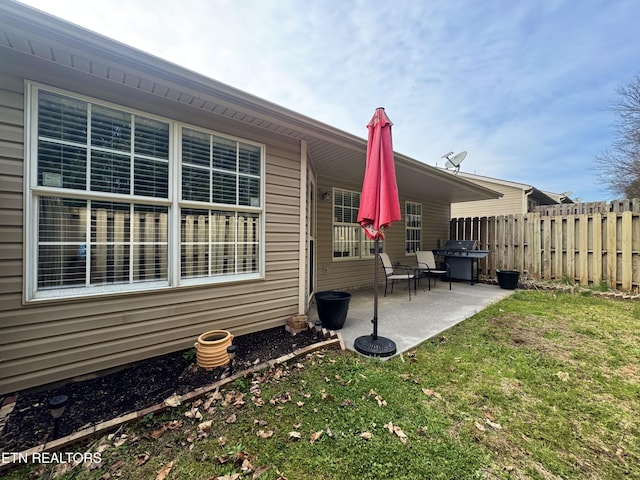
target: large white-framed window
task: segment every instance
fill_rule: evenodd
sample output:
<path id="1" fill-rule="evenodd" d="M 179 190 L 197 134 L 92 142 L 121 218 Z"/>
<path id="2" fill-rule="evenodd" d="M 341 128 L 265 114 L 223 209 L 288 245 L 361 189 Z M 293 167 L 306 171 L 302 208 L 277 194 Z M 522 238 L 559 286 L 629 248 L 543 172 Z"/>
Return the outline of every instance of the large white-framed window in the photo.
<path id="1" fill-rule="evenodd" d="M 346 258 L 352 259 L 357 258 L 364 258 L 373 256 L 374 250 L 374 243 L 365 234 L 357 219 L 360 201 L 360 193 L 352 191 L 334 188 L 332 197 L 333 199 L 333 259 Z"/>
<path id="2" fill-rule="evenodd" d="M 406 254 L 412 254 L 413 252 L 422 250 L 422 204 L 417 202 L 405 201 L 405 250 Z"/>
<path id="3" fill-rule="evenodd" d="M 195 279 L 258 274 L 261 270 L 261 255 L 260 251 L 262 232 L 261 214 L 262 210 L 262 146 L 183 126 L 181 138 L 181 254 L 181 278 L 184 283 L 191 283 Z"/>
<path id="4" fill-rule="evenodd" d="M 27 83 L 27 152 L 25 164 L 25 196 L 26 255 L 25 296 L 27 301 L 51 298 L 70 298 L 172 287 L 183 285 L 263 278 L 264 228 L 264 145 L 207 131 L 164 118 L 42 85 Z"/>

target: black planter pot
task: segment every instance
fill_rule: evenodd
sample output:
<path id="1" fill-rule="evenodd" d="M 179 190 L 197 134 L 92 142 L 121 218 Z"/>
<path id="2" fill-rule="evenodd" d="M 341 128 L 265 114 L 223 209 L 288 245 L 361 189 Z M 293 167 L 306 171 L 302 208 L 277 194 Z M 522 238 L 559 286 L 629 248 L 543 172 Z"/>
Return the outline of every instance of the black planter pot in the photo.
<path id="1" fill-rule="evenodd" d="M 318 315 L 323 327 L 333 330 L 341 329 L 344 325 L 346 319 L 349 303 L 351 297 L 350 293 L 335 291 L 325 291 L 315 293 L 315 298 L 317 306 Z"/>
<path id="2" fill-rule="evenodd" d="M 520 272 L 516 271 L 508 270 L 501 270 L 497 271 L 497 275 L 499 286 L 503 289 L 507 289 L 514 290 L 518 285 Z"/>

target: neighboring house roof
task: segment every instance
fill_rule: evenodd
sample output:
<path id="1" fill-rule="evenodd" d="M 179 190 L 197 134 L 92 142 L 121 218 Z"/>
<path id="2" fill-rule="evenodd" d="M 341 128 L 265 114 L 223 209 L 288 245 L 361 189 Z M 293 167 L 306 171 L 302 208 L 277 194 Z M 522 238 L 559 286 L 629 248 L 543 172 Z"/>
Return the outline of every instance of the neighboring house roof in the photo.
<path id="1" fill-rule="evenodd" d="M 548 196 L 556 200 L 556 203 L 563 204 L 569 204 L 576 203 L 569 196 L 570 192 L 566 192 L 561 194 L 545 191 L 544 193 Z"/>
<path id="2" fill-rule="evenodd" d="M 362 179 L 364 172 L 366 149 L 366 140 L 237 89 L 37 10 L 14 2 L 1 2 L 0 7 L 0 48 L 5 59 L 26 69 L 33 68 L 32 62 L 24 62 L 24 56 L 61 67 L 86 73 L 100 82 L 112 82 L 129 89 L 134 94 L 158 96 L 212 114 L 301 141 L 306 142 L 309 155 L 318 175 L 343 179 Z M 473 183 L 462 176 L 455 176 L 402 154 L 395 153 L 397 181 L 406 196 L 428 196 L 443 202 L 457 202 L 499 198 L 499 193 Z M 372 111 L 363 114 L 363 133 Z"/>
<path id="3" fill-rule="evenodd" d="M 541 205 L 545 205 L 561 203 L 574 203 L 566 194 L 561 194 L 544 191 L 538 189 L 532 185 L 489 177 L 460 171 L 457 176 L 473 181 L 481 181 L 502 186 L 510 187 L 522 190 L 529 197 Z"/>

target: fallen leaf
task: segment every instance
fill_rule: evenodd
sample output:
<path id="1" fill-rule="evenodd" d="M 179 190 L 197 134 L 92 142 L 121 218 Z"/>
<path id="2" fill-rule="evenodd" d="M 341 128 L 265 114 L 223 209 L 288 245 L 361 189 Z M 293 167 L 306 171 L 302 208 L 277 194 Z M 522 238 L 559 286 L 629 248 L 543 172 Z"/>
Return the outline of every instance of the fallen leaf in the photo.
<path id="1" fill-rule="evenodd" d="M 272 430 L 265 431 L 263 430 L 259 430 L 257 433 L 257 437 L 258 435 L 261 439 L 265 439 L 270 438 L 274 435 L 274 431 Z"/>
<path id="2" fill-rule="evenodd" d="M 206 399 L 206 400 L 203 405 L 203 409 L 205 410 L 209 410 L 214 402 L 215 402 L 215 398 L 214 400 L 213 396 L 208 396 Z"/>
<path id="3" fill-rule="evenodd" d="M 173 420 L 165 424 L 168 430 L 176 430 L 182 428 L 183 424 L 184 423 L 180 420 Z"/>
<path id="4" fill-rule="evenodd" d="M 174 462 L 172 461 L 171 461 L 160 469 L 157 474 L 156 479 L 157 480 L 165 480 L 169 474 L 173 466 Z"/>
<path id="5" fill-rule="evenodd" d="M 487 425 L 488 425 L 492 428 L 497 430 L 501 430 L 502 428 L 502 427 L 499 423 L 493 422 L 487 418 L 486 421 Z"/>
<path id="6" fill-rule="evenodd" d="M 256 469 L 255 469 L 252 479 L 255 480 L 257 479 L 269 470 L 272 467 L 260 467 Z"/>
<path id="7" fill-rule="evenodd" d="M 164 424 L 160 429 L 154 430 L 150 435 L 152 438 L 157 440 L 158 439 L 164 434 L 167 429 L 167 428 Z"/>
<path id="8" fill-rule="evenodd" d="M 305 403 L 301 401 L 297 401 L 299 402 L 296 402 L 296 404 L 299 408 L 300 407 L 304 406 Z"/>
<path id="9" fill-rule="evenodd" d="M 212 399 L 216 401 L 218 400 L 222 400 L 223 398 L 222 394 L 219 392 L 219 388 L 215 388 L 217 389 L 209 394 L 209 395 Z"/>
<path id="10" fill-rule="evenodd" d="M 248 459 L 244 459 L 241 466 L 241 469 L 245 474 L 253 472 L 255 468 L 250 462 Z"/>
<path id="11" fill-rule="evenodd" d="M 442 396 L 437 392 L 431 389 L 426 388 L 422 388 L 422 390 L 425 395 L 434 397 L 440 400 L 442 400 Z"/>
<path id="12" fill-rule="evenodd" d="M 321 430 L 311 434 L 310 441 L 311 444 L 315 443 L 315 442 L 321 438 L 324 432 L 324 430 Z"/>
<path id="13" fill-rule="evenodd" d="M 566 382 L 569 380 L 569 374 L 565 372 L 561 371 L 560 371 L 556 373 L 556 375 L 561 381 Z"/>
<path id="14" fill-rule="evenodd" d="M 479 422 L 475 422 L 475 426 L 479 431 L 484 432 L 486 431 L 485 427 L 481 424 Z"/>
<path id="15" fill-rule="evenodd" d="M 406 435 L 397 425 L 393 425 L 392 422 L 388 422 L 390 423 L 384 425 L 389 431 L 391 433 L 397 436 L 403 444 L 406 444 L 407 440 L 407 436 Z"/>
<path id="16" fill-rule="evenodd" d="M 212 426 L 213 420 L 208 420 L 204 422 L 202 422 L 200 423 L 197 428 L 203 431 L 210 430 Z"/>
<path id="17" fill-rule="evenodd" d="M 240 478 L 240 474 L 236 473 L 232 473 L 234 474 L 219 476 L 214 479 L 216 480 L 236 480 Z"/>
<path id="18" fill-rule="evenodd" d="M 230 423 L 236 423 L 237 419 L 237 418 L 236 414 L 232 414 L 226 419 L 226 423 L 232 424 Z"/>
<path id="19" fill-rule="evenodd" d="M 94 450 L 98 453 L 103 453 L 108 447 L 109 449 L 109 444 L 107 443 L 103 443 L 101 444 Z"/>
<path id="20" fill-rule="evenodd" d="M 119 439 L 114 442 L 114 447 L 117 448 L 125 444 L 127 440 L 128 436 L 129 435 L 124 434 L 122 435 L 121 435 Z"/>
<path id="21" fill-rule="evenodd" d="M 368 396 L 369 398 L 373 396 L 377 400 L 378 404 L 379 407 L 386 406 L 387 406 L 387 402 L 378 394 L 372 389 L 369 393 Z"/>
<path id="22" fill-rule="evenodd" d="M 138 454 L 135 461 L 135 465 L 137 466 L 141 466 L 145 464 L 149 459 L 151 455 L 147 452 L 146 452 L 142 454 Z"/>
<path id="23" fill-rule="evenodd" d="M 367 431 L 368 432 L 364 432 L 359 435 L 362 438 L 366 440 L 370 440 L 371 439 L 373 435 L 372 433 Z"/>
<path id="24" fill-rule="evenodd" d="M 192 407 L 191 409 L 186 411 L 184 414 L 187 418 L 190 418 L 200 420 L 203 418 L 202 415 L 197 407 Z"/>
<path id="25" fill-rule="evenodd" d="M 297 440 L 301 439 L 302 436 L 300 432 L 294 431 L 292 431 L 288 433 L 288 436 L 290 439 Z"/>
<path id="26" fill-rule="evenodd" d="M 333 395 L 329 394 L 328 395 L 324 389 L 322 389 L 321 394 L 321 396 L 322 400 L 333 401 L 334 398 Z"/>
<path id="27" fill-rule="evenodd" d="M 180 405 L 181 405 L 181 398 L 179 395 L 175 394 L 170 397 L 164 400 L 165 404 L 169 406 L 174 408 Z"/>
<path id="28" fill-rule="evenodd" d="M 226 445 L 227 441 L 227 437 L 225 436 L 220 436 L 218 439 L 218 444 L 222 447 L 224 447 Z"/>
<path id="29" fill-rule="evenodd" d="M 292 399 L 291 395 L 289 392 L 285 392 L 271 399 L 269 402 L 271 405 L 282 404 L 290 402 Z"/>

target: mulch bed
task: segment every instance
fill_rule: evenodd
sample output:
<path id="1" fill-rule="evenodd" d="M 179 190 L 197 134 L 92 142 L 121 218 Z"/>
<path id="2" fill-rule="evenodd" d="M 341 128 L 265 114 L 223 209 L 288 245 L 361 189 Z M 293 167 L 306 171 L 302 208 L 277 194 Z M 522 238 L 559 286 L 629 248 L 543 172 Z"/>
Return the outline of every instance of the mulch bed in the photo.
<path id="1" fill-rule="evenodd" d="M 69 404 L 60 423 L 59 437 L 65 436 L 102 422 L 158 404 L 174 394 L 182 395 L 217 381 L 228 371 L 226 366 L 207 371 L 196 366 L 194 350 L 186 350 L 150 359 L 106 375 L 80 381 L 74 381 L 46 391 L 19 393 L 14 410 L 10 415 L 0 437 L 0 452 L 20 452 L 52 440 L 53 424 L 47 405 L 49 399 L 59 395 L 69 396 Z M 301 348 L 323 341 L 324 337 L 310 329 L 293 336 L 282 327 L 236 337 L 233 342 L 238 348 L 234 364 L 234 371 L 241 371 L 259 363 L 275 359 Z"/>

